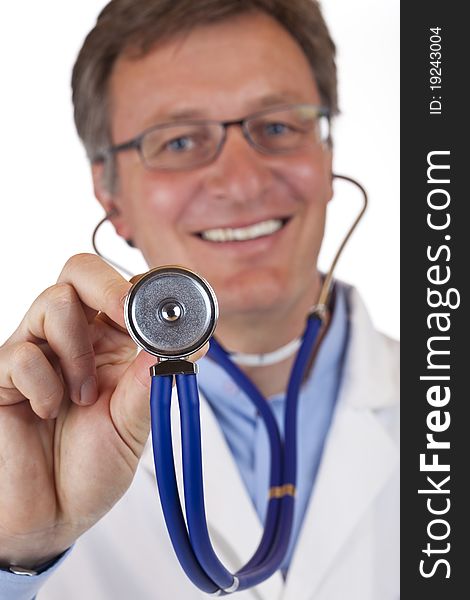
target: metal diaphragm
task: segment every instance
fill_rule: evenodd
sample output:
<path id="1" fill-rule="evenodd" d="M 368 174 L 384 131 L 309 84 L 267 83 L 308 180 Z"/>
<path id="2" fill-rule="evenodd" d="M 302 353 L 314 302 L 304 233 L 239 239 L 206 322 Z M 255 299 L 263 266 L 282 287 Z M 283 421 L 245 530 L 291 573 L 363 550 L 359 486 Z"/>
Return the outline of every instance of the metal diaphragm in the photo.
<path id="1" fill-rule="evenodd" d="M 136 281 L 127 296 L 125 306 L 125 321 L 129 333 L 136 343 L 147 352 L 161 358 L 175 359 L 186 357 L 200 349 L 209 340 L 215 329 L 218 317 L 218 304 L 214 291 L 205 279 L 188 269 L 178 266 L 165 266 L 150 270 Z"/>

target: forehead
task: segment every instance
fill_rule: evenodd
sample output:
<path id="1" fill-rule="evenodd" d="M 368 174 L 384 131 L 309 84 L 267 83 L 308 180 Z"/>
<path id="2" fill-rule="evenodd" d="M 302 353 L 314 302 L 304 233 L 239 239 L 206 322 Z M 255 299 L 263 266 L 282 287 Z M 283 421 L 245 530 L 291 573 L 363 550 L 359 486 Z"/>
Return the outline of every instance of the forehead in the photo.
<path id="1" fill-rule="evenodd" d="M 137 133 L 156 122 L 187 116 L 226 119 L 238 118 L 267 106 L 297 102 L 320 102 L 319 94 L 309 63 L 299 44 L 281 24 L 265 13 L 257 12 L 239 15 L 215 24 L 196 27 L 189 32 L 157 44 L 144 57 L 134 58 L 124 55 L 117 60 L 110 79 L 111 123 L 115 141 Z"/>

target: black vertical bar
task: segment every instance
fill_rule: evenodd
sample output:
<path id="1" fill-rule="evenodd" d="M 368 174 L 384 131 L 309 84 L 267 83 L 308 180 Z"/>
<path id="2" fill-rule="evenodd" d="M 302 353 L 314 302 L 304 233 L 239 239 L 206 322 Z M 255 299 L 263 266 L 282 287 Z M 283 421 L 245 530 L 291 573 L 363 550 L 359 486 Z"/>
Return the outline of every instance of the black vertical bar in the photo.
<path id="1" fill-rule="evenodd" d="M 465 3 L 430 0 L 426 2 L 401 2 L 401 86 L 402 326 L 402 499 L 401 598 L 406 600 L 469 597 L 468 579 L 470 575 L 469 544 L 470 485 L 468 476 L 470 457 L 470 396 L 465 376 L 470 370 L 468 337 L 470 333 L 468 314 L 470 252 L 467 243 L 470 239 L 469 194 L 466 186 L 469 127 L 467 89 L 470 78 L 469 24 L 464 15 Z"/>

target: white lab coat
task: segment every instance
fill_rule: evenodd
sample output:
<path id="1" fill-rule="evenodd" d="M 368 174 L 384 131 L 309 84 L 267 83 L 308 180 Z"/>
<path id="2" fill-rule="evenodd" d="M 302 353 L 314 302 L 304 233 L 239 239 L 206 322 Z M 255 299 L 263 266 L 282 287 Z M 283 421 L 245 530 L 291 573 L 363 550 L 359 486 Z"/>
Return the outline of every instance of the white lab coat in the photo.
<path id="1" fill-rule="evenodd" d="M 339 398 L 313 493 L 286 581 L 279 572 L 256 588 L 237 593 L 234 600 L 396 600 L 399 596 L 399 572 L 398 385 L 397 345 L 374 330 L 362 303 L 354 289 L 351 295 L 351 334 Z M 151 452 L 148 446 L 128 492 L 104 518 L 78 541 L 72 553 L 39 593 L 38 600 L 201 600 L 210 597 L 194 587 L 186 577 L 176 559 L 165 528 L 156 487 Z M 246 562 L 256 547 L 263 531 L 222 432 L 204 399 L 201 404 L 207 518 L 213 543 L 222 561 L 233 571 Z"/>

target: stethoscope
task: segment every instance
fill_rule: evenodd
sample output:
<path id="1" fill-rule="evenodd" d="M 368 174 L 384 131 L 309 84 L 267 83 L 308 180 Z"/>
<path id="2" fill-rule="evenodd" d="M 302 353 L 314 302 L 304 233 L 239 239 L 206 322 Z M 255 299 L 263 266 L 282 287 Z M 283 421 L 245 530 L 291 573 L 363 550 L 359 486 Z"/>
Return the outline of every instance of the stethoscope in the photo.
<path id="1" fill-rule="evenodd" d="M 216 296 L 210 285 L 203 277 L 181 266 L 166 266 L 152 269 L 137 279 L 127 295 L 125 306 L 125 320 L 130 335 L 141 348 L 160 359 L 150 370 L 152 380 L 150 396 L 152 440 L 157 482 L 166 526 L 178 560 L 189 579 L 204 592 L 217 596 L 256 586 L 278 570 L 287 552 L 293 523 L 296 484 L 297 436 L 297 403 L 301 386 L 329 321 L 329 301 L 332 288 L 334 270 L 345 245 L 365 212 L 368 200 L 366 190 L 355 180 L 345 176 L 334 175 L 356 185 L 363 193 L 363 206 L 343 240 L 324 279 L 318 302 L 309 312 L 305 329 L 290 376 L 287 390 L 283 443 L 276 421 L 267 401 L 252 382 L 247 378 L 228 352 L 212 337 L 218 320 L 218 306 Z M 201 348 L 210 340 L 209 357 L 223 367 L 256 407 L 266 426 L 271 452 L 270 480 L 266 518 L 262 538 L 250 560 L 235 573 L 231 573 L 218 558 L 211 543 L 206 518 L 203 479 L 197 365 L 186 359 Z M 174 465 L 171 420 L 172 380 L 175 379 L 180 413 L 184 497 L 184 512 L 181 504 Z M 96 251 L 95 239 L 97 228 L 92 236 Z"/>

